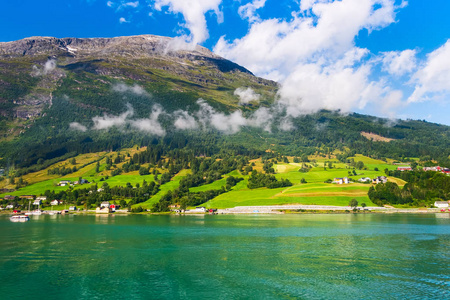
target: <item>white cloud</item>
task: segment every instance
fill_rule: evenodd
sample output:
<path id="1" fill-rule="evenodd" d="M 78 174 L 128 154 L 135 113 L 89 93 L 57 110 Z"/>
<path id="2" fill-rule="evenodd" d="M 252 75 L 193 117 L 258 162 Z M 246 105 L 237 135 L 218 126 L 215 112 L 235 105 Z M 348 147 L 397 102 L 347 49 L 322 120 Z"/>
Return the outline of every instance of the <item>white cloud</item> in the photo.
<path id="1" fill-rule="evenodd" d="M 123 24 L 124 23 L 130 23 L 130 21 L 128 21 L 123 17 L 122 16 L 119 20 L 119 23 Z"/>
<path id="2" fill-rule="evenodd" d="M 288 107 L 288 114 L 294 116 L 324 108 L 329 109 L 347 111 L 357 108 L 364 108 L 368 102 L 386 98 L 391 91 L 384 79 L 377 82 L 370 80 L 372 73 L 372 62 L 367 59 L 368 50 L 355 47 L 355 38 L 363 28 L 370 31 L 383 28 L 394 22 L 396 13 L 400 6 L 395 6 L 395 0 L 344 0 L 340 1 L 324 0 L 302 1 L 298 12 L 293 12 L 291 20 L 279 19 L 268 19 L 252 23 L 248 32 L 244 37 L 229 42 L 222 36 L 214 48 L 214 52 L 244 66 L 260 76 L 280 81 L 282 85 L 279 92 L 280 102 Z"/>
<path id="3" fill-rule="evenodd" d="M 221 21 L 222 15 L 219 9 L 219 6 L 223 0 L 193 0 L 189 1 L 183 0 L 155 0 L 154 7 L 155 9 L 161 11 L 163 6 L 168 6 L 170 11 L 176 13 L 180 13 L 184 16 L 185 22 L 184 26 L 190 31 L 190 35 L 183 37 L 186 41 L 195 45 L 204 42 L 209 36 L 205 15 L 209 11 L 214 11 L 218 17 L 218 21 Z"/>
<path id="4" fill-rule="evenodd" d="M 115 126 L 120 127 L 126 125 L 127 121 L 127 118 L 133 116 L 134 112 L 133 108 L 128 103 L 127 107 L 127 111 L 123 113 L 118 116 L 107 116 L 109 115 L 105 114 L 102 116 L 97 116 L 92 119 L 94 123 L 93 129 L 97 130 L 101 130 L 108 129 Z"/>
<path id="5" fill-rule="evenodd" d="M 56 68 L 56 60 L 52 59 L 48 60 L 44 65 L 44 73 L 46 74 L 52 71 Z"/>
<path id="6" fill-rule="evenodd" d="M 248 19 L 250 23 L 257 22 L 255 21 L 260 21 L 260 17 L 256 14 L 256 10 L 257 10 L 264 7 L 266 0 L 253 0 L 253 1 L 244 5 L 239 7 L 238 12 L 242 19 Z"/>
<path id="7" fill-rule="evenodd" d="M 212 127 L 216 129 L 225 133 L 230 134 L 235 133 L 239 131 L 241 127 L 247 125 L 247 120 L 243 117 L 242 112 L 238 110 L 228 115 L 218 112 L 202 99 L 198 99 L 197 103 L 200 107 L 200 110 L 196 113 L 196 117 L 197 117 L 204 128 Z"/>
<path id="8" fill-rule="evenodd" d="M 387 52 L 383 53 L 382 64 L 383 62 L 383 70 L 394 76 L 401 76 L 411 72 L 415 69 L 417 65 L 416 54 L 416 50 L 408 50 L 410 49 L 402 51 L 395 51 Z"/>
<path id="9" fill-rule="evenodd" d="M 412 83 L 416 83 L 414 91 L 407 101 L 409 102 L 417 102 L 436 99 L 444 99 L 444 96 L 450 96 L 450 38 L 444 45 L 429 54 L 425 63 L 412 77 Z"/>
<path id="10" fill-rule="evenodd" d="M 149 118 L 140 119 L 136 120 L 131 120 L 129 121 L 131 125 L 132 126 L 137 129 L 145 132 L 160 136 L 164 136 L 166 132 L 159 122 L 158 119 L 160 115 L 164 113 L 163 108 L 159 105 L 154 105 L 152 111 Z"/>
<path id="11" fill-rule="evenodd" d="M 123 8 L 129 7 L 136 8 L 139 6 L 139 1 L 134 1 L 136 2 L 126 2 L 121 4 L 120 7 Z"/>
<path id="12" fill-rule="evenodd" d="M 140 86 L 136 84 L 135 84 L 132 86 L 127 85 L 123 83 L 117 83 L 112 86 L 113 91 L 119 92 L 122 93 L 132 93 L 136 95 L 141 95 L 150 96 L 150 95 L 145 89 Z"/>
<path id="13" fill-rule="evenodd" d="M 108 7 L 113 7 L 114 6 L 114 2 L 110 1 L 106 1 L 108 2 L 106 3 Z"/>
<path id="14" fill-rule="evenodd" d="M 174 112 L 175 119 L 174 124 L 174 126 L 178 129 L 186 130 L 198 128 L 198 124 L 194 117 L 189 114 L 188 112 L 180 110 Z"/>
<path id="15" fill-rule="evenodd" d="M 56 68 L 57 64 L 56 60 L 54 59 L 49 59 L 44 65 L 42 69 L 35 65 L 33 67 L 32 74 L 33 76 L 37 76 L 46 75 L 52 72 Z"/>
<path id="16" fill-rule="evenodd" d="M 238 96 L 239 98 L 239 104 L 243 105 L 248 104 L 252 102 L 259 102 L 261 96 L 255 92 L 252 88 L 244 88 L 240 87 L 242 88 L 238 88 L 234 91 L 234 95 Z"/>
<path id="17" fill-rule="evenodd" d="M 75 130 L 85 132 L 87 131 L 87 127 L 77 122 L 73 122 L 69 124 L 69 128 L 73 130 Z"/>

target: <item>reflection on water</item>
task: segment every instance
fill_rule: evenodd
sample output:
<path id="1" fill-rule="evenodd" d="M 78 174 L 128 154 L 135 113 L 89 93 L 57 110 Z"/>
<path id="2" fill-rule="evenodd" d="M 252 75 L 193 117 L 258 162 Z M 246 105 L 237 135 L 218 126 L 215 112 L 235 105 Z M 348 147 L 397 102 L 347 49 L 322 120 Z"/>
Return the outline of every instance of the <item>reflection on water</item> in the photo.
<path id="1" fill-rule="evenodd" d="M 181 298 L 311 298 L 340 299 L 357 298 L 372 299 L 395 298 L 444 298 L 449 288 L 450 274 L 448 270 L 450 242 L 450 219 L 443 214 L 429 215 L 346 215 L 222 216 L 198 215 L 194 216 L 100 215 L 37 216 L 28 222 L 19 224 L 10 222 L 7 217 L 0 216 L 0 279 L 0 296 L 8 292 L 9 298 L 66 298 L 74 299 L 109 298 L 143 299 L 152 298 L 166 299 Z M 35 290 L 45 290 L 46 294 L 35 294 Z"/>

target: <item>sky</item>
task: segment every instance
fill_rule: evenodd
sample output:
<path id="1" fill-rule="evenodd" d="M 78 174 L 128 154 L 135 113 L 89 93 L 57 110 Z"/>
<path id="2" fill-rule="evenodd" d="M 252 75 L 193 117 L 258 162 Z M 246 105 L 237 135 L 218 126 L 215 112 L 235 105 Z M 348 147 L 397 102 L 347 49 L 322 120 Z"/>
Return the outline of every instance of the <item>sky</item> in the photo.
<path id="1" fill-rule="evenodd" d="M 184 47 L 199 44 L 224 57 L 245 67 L 258 76 L 276 81 L 281 84 L 277 102 L 287 107 L 287 113 L 293 117 L 323 109 L 339 110 L 344 113 L 355 112 L 390 118 L 415 119 L 450 125 L 450 17 L 450 1 L 446 0 L 218 0 L 140 0 L 136 1 L 108 0 L 76 0 L 56 1 L 15 0 L 3 1 L 0 13 L 0 42 L 7 42 L 33 36 L 78 37 L 107 37 L 152 34 L 173 37 L 184 42 Z"/>

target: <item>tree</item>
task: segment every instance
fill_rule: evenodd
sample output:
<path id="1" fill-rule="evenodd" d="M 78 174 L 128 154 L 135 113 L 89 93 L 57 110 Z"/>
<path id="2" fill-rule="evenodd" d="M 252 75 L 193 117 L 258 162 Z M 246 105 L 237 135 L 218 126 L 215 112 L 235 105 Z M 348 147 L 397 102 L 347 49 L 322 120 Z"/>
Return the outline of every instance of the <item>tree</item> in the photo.
<path id="1" fill-rule="evenodd" d="M 356 161 L 355 167 L 360 170 L 362 170 L 364 167 L 364 163 L 362 161 L 358 161 L 357 163 Z"/>
<path id="2" fill-rule="evenodd" d="M 350 200 L 349 205 L 351 207 L 356 208 L 358 205 L 358 201 L 354 198 Z"/>
<path id="3" fill-rule="evenodd" d="M 302 184 L 307 183 L 306 179 L 305 178 L 301 178 L 301 181 L 300 181 Z"/>
<path id="4" fill-rule="evenodd" d="M 361 207 L 364 208 L 367 206 L 366 203 L 361 203 Z"/>
<path id="5" fill-rule="evenodd" d="M 72 165 L 76 165 L 76 159 L 74 158 L 73 157 L 70 161 L 70 162 Z"/>

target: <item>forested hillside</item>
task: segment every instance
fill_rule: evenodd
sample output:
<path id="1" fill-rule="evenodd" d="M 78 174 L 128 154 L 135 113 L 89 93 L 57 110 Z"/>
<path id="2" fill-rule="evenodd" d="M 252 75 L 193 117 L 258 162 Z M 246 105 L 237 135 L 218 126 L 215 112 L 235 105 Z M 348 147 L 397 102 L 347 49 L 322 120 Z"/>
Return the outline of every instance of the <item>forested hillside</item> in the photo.
<path id="1" fill-rule="evenodd" d="M 286 110 L 277 105 L 277 84 L 254 76 L 247 70 L 200 47 L 187 51 L 170 50 L 170 39 L 152 36 L 137 36 L 108 39 L 82 39 L 30 38 L 15 42 L 0 43 L 0 166 L 8 170 L 13 168 L 18 175 L 46 168 L 54 163 L 82 153 L 117 150 L 126 147 L 159 145 L 165 152 L 182 148 L 198 156 L 211 156 L 225 150 L 237 155 L 263 154 L 268 151 L 284 155 L 297 156 L 338 152 L 341 161 L 357 153 L 378 159 L 390 158 L 401 161 L 414 157 L 424 161 L 435 161 L 443 166 L 450 166 L 450 127 L 421 121 L 388 120 L 357 114 L 343 115 L 338 112 L 323 111 L 291 118 Z M 372 141 L 361 133 L 374 134 L 384 141 Z"/>

